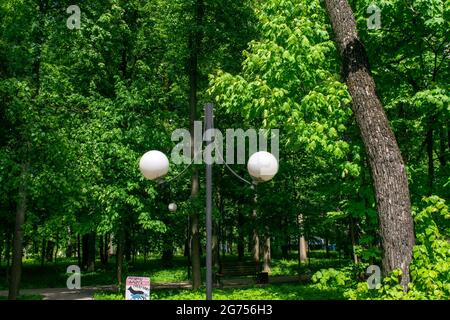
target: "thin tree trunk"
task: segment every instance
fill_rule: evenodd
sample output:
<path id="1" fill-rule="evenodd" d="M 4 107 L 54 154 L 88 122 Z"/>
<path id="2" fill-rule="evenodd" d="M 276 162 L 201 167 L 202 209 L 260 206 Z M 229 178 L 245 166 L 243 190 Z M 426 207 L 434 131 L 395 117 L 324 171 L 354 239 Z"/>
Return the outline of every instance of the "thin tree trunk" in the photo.
<path id="1" fill-rule="evenodd" d="M 257 207 L 256 209 L 257 203 L 257 194 L 255 189 L 254 202 L 254 208 L 252 213 L 253 229 L 252 240 L 253 238 L 253 251 L 252 249 L 253 260 L 255 264 L 255 267 L 257 272 L 259 271 L 260 255 L 260 244 L 258 231 L 257 222 Z"/>
<path id="2" fill-rule="evenodd" d="M 41 259 L 41 268 L 43 268 L 45 263 L 46 253 L 46 248 L 47 242 L 45 238 L 42 240 L 42 244 Z"/>
<path id="3" fill-rule="evenodd" d="M 185 255 L 187 258 L 187 278 L 190 279 L 191 279 L 191 241 L 190 222 L 190 218 L 188 215 L 187 227 L 186 234 L 185 251 Z"/>
<path id="4" fill-rule="evenodd" d="M 48 262 L 52 262 L 53 260 L 53 256 L 55 245 L 55 244 L 52 240 L 48 240 L 47 242 L 46 255 L 46 261 Z"/>
<path id="5" fill-rule="evenodd" d="M 3 252 L 3 248 L 5 240 L 3 239 L 1 239 L 0 242 L 0 267 L 1 269 L 2 262 Z"/>
<path id="6" fill-rule="evenodd" d="M 81 241 L 80 236 L 81 235 L 77 234 L 77 252 L 78 266 L 82 266 L 81 247 Z"/>
<path id="7" fill-rule="evenodd" d="M 298 240 L 298 257 L 299 265 L 300 267 L 302 263 L 306 263 L 307 259 L 307 252 L 306 243 L 304 235 L 304 221 L 303 216 L 304 215 L 300 214 L 297 217 L 297 222 L 299 231 Z"/>
<path id="8" fill-rule="evenodd" d="M 196 0 L 194 12 L 194 23 L 193 30 L 189 37 L 189 78 L 190 92 L 189 96 L 190 118 L 191 147 L 193 152 L 192 154 L 195 158 L 195 154 L 197 151 L 194 147 L 194 123 L 197 119 L 197 101 L 198 79 L 198 59 L 202 37 L 201 27 L 203 23 L 204 9 L 203 0 Z M 191 252 L 192 274 L 192 285 L 194 290 L 199 288 L 201 284 L 200 242 L 199 233 L 199 215 L 197 207 L 193 206 L 193 211 L 191 214 L 191 229 L 192 245 Z M 194 202 L 198 196 L 199 190 L 199 178 L 198 171 L 195 167 L 192 177 L 191 198 Z"/>
<path id="9" fill-rule="evenodd" d="M 445 128 L 443 127 L 442 126 L 439 132 L 440 149 L 439 156 L 440 165 L 443 167 L 445 167 L 447 162 L 446 155 L 446 143 Z"/>
<path id="10" fill-rule="evenodd" d="M 194 290 L 198 289 L 201 285 L 201 275 L 200 252 L 199 225 L 199 217 L 198 213 L 193 213 L 191 216 L 191 237 L 192 241 L 191 252 L 192 276 L 192 285 Z M 197 198 L 198 194 L 198 172 L 195 172 L 192 181 L 193 186 L 192 187 L 192 196 Z"/>
<path id="11" fill-rule="evenodd" d="M 406 291 L 410 279 L 409 270 L 414 242 L 414 236 L 407 176 L 401 154 L 385 113 L 380 101 L 375 93 L 375 84 L 371 75 L 366 51 L 357 34 L 356 25 L 352 10 L 346 0 L 325 0 L 326 5 L 343 62 L 343 76 L 353 100 L 353 110 L 358 124 L 368 157 L 371 168 L 376 196 L 376 200 L 380 224 L 380 233 L 383 243 L 383 271 L 386 273 L 398 268 L 402 270 L 402 276 L 401 283 Z"/>
<path id="12" fill-rule="evenodd" d="M 305 263 L 307 260 L 307 253 L 305 237 L 302 235 L 300 235 L 299 238 L 299 262 L 301 263 Z"/>
<path id="13" fill-rule="evenodd" d="M 65 256 L 66 254 L 66 258 L 72 258 L 73 252 L 72 232 L 70 228 L 71 227 L 68 227 L 68 231 L 67 236 L 68 241 Z"/>
<path id="14" fill-rule="evenodd" d="M 128 230 L 125 230 L 125 234 L 123 252 L 124 250 L 125 260 L 128 262 L 132 261 L 131 260 L 131 243 L 130 234 Z"/>
<path id="15" fill-rule="evenodd" d="M 270 257 L 271 245 L 269 231 L 267 226 L 266 225 L 266 230 L 264 243 L 263 258 L 263 272 L 265 272 L 269 273 L 270 271 L 270 267 L 271 255 Z"/>
<path id="16" fill-rule="evenodd" d="M 99 251 L 101 263 L 103 266 L 107 265 L 108 261 L 108 242 L 109 242 L 107 233 L 106 235 L 100 235 L 99 238 Z"/>
<path id="17" fill-rule="evenodd" d="M 5 250 L 6 250 L 5 254 L 6 264 L 6 283 L 9 284 L 10 278 L 10 274 L 11 256 L 11 237 L 8 232 L 6 236 L 6 246 Z"/>
<path id="18" fill-rule="evenodd" d="M 219 241 L 218 232 L 218 226 L 216 222 L 213 222 L 212 237 L 212 266 L 217 270 L 219 269 L 220 263 Z"/>
<path id="19" fill-rule="evenodd" d="M 350 218 L 350 234 L 352 250 L 352 254 L 353 262 L 356 264 L 358 264 L 359 260 L 356 251 L 356 242 L 355 237 L 354 222 L 353 218 Z"/>
<path id="20" fill-rule="evenodd" d="M 448 148 L 450 152 L 450 125 L 448 125 L 447 128 L 447 138 Z"/>
<path id="21" fill-rule="evenodd" d="M 99 240 L 99 252 L 101 264 L 104 265 L 104 255 L 105 257 L 104 250 L 104 240 L 103 235 L 100 235 Z"/>
<path id="22" fill-rule="evenodd" d="M 54 259 L 54 263 L 58 262 L 57 261 L 57 257 L 59 248 L 59 237 L 57 234 L 56 239 L 55 248 Z"/>
<path id="23" fill-rule="evenodd" d="M 108 252 L 109 246 L 109 234 L 105 234 L 104 239 L 104 256 L 105 254 L 104 261 L 104 265 L 106 265 L 108 264 L 109 256 Z"/>
<path id="24" fill-rule="evenodd" d="M 25 219 L 25 214 L 27 207 L 27 188 L 29 164 L 22 165 L 22 168 L 18 197 L 15 224 L 13 246 L 13 257 L 11 271 L 11 277 L 10 281 L 8 299 L 11 300 L 16 300 L 19 294 L 22 268 L 23 242 L 23 226 Z"/>
<path id="25" fill-rule="evenodd" d="M 95 264 L 96 252 L 95 247 L 96 249 L 95 239 L 96 241 L 96 236 L 95 232 L 91 232 L 88 237 L 88 252 L 87 267 L 87 271 L 90 272 L 94 272 L 95 268 Z"/>
<path id="26" fill-rule="evenodd" d="M 164 234 L 163 237 L 163 246 L 162 255 L 161 259 L 164 266 L 168 267 L 172 266 L 173 258 L 173 236 L 169 234 Z"/>
<path id="27" fill-rule="evenodd" d="M 243 261 L 244 259 L 244 252 L 245 248 L 244 239 L 244 232 L 243 228 L 244 222 L 244 218 L 242 212 L 240 208 L 238 208 L 238 241 L 237 245 L 238 257 L 238 261 Z"/>
<path id="28" fill-rule="evenodd" d="M 123 254 L 124 238 L 124 231 L 120 229 L 117 243 L 116 258 L 116 275 L 119 287 L 122 283 Z"/>
<path id="29" fill-rule="evenodd" d="M 81 242 L 82 260 L 82 267 L 83 269 L 87 269 L 88 265 L 89 245 L 89 236 L 88 234 L 84 234 L 81 238 Z"/>
<path id="30" fill-rule="evenodd" d="M 431 121 L 430 119 L 429 128 L 426 135 L 426 147 L 428 159 L 428 186 L 429 189 L 427 194 L 432 195 L 433 193 L 434 171 L 433 150 L 433 129 L 431 126 L 432 122 Z"/>

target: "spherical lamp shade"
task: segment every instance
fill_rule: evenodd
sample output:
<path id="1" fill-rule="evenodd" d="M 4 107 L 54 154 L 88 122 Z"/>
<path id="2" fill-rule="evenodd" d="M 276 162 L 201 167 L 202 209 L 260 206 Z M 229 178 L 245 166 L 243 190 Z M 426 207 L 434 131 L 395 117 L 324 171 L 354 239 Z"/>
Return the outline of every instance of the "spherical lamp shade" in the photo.
<path id="1" fill-rule="evenodd" d="M 140 170 L 144 177 L 150 180 L 155 180 L 162 177 L 166 175 L 169 169 L 169 161 L 165 154 L 159 151 L 153 150 L 146 153 L 142 156 L 140 160 L 139 165 Z"/>
<path id="2" fill-rule="evenodd" d="M 171 212 L 175 212 L 177 209 L 177 207 L 176 203 L 170 203 L 168 207 L 169 211 Z"/>
<path id="3" fill-rule="evenodd" d="M 265 151 L 261 151 L 253 154 L 249 159 L 247 166 L 248 171 L 251 176 L 257 181 L 269 181 L 275 176 L 278 171 L 279 166 L 276 158 L 270 153 Z"/>

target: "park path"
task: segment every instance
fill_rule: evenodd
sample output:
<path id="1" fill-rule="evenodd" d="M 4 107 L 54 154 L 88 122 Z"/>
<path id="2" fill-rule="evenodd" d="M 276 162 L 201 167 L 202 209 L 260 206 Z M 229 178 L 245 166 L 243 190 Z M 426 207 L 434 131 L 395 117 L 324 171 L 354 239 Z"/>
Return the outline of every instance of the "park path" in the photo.
<path id="1" fill-rule="evenodd" d="M 39 295 L 43 296 L 43 300 L 93 300 L 93 296 L 95 292 L 104 291 L 112 291 L 117 292 L 117 286 L 113 285 L 106 286 L 83 287 L 80 289 L 71 290 L 66 288 L 54 288 L 32 289 L 22 289 L 20 292 L 21 295 Z M 227 279 L 223 281 L 223 288 L 241 288 L 255 285 L 253 280 L 249 278 L 238 278 L 234 279 Z M 151 288 L 154 289 L 192 289 L 190 282 L 169 282 L 167 283 L 152 283 Z M 299 281 L 298 276 L 275 276 L 270 278 L 270 283 L 294 283 Z M 8 296 L 8 290 L 0 291 L 0 296 Z M 259 286 L 267 286 L 267 284 L 256 285 Z"/>
<path id="2" fill-rule="evenodd" d="M 97 286 L 95 287 L 85 287 L 80 289 L 70 290 L 66 288 L 53 288 L 31 289 L 24 289 L 20 290 L 20 295 L 42 295 L 44 300 L 93 300 L 93 296 L 95 292 L 100 291 L 110 291 L 117 290 L 117 286 Z M 0 291 L 0 296 L 8 296 L 8 291 L 4 290 L 5 291 Z"/>

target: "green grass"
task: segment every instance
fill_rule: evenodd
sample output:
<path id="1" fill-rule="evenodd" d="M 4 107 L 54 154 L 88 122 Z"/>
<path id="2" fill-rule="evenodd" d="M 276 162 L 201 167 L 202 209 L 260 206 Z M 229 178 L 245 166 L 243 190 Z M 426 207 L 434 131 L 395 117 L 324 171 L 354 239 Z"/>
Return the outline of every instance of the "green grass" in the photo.
<path id="1" fill-rule="evenodd" d="M 68 265 L 77 265 L 77 259 L 67 259 L 59 258 L 55 264 L 54 262 L 46 263 L 42 268 L 39 261 L 30 259 L 23 262 L 23 268 L 21 289 L 43 288 L 65 288 L 68 275 L 66 271 Z M 187 266 L 186 257 L 178 256 L 173 259 L 170 267 L 164 266 L 159 257 L 153 257 L 144 262 L 142 258 L 137 260 L 136 263 L 125 263 L 123 269 L 123 282 L 127 276 L 147 276 L 151 278 L 152 283 L 159 283 L 188 281 Z M 307 275 L 311 275 L 319 269 L 334 267 L 345 266 L 349 262 L 333 258 L 317 258 L 324 256 L 324 252 L 310 252 L 310 263 L 299 266 L 296 255 L 292 255 L 289 260 L 277 259 L 273 259 L 271 265 L 271 276 L 288 275 L 292 276 L 298 274 Z M 95 272 L 88 273 L 82 271 L 81 285 L 84 287 L 89 286 L 112 285 L 117 283 L 116 279 L 115 262 L 112 258 L 108 265 L 102 266 L 98 260 Z M 7 290 L 7 286 L 5 274 L 5 264 L 0 269 L 0 290 Z M 224 261 L 230 262 L 237 261 L 237 256 L 226 256 Z M 206 272 L 203 267 L 202 272 Z"/>
<path id="2" fill-rule="evenodd" d="M 339 290 L 327 289 L 319 289 L 313 285 L 291 284 L 272 284 L 274 285 L 256 286 L 247 288 L 231 289 L 214 289 L 213 293 L 214 299 L 219 300 L 326 300 L 330 299 L 335 300 L 341 300 L 345 298 Z M 151 300 L 205 300 L 205 289 L 193 291 L 189 290 L 156 289 L 151 292 Z M 94 295 L 94 300 L 124 300 L 124 293 L 115 293 L 99 292 Z"/>
<path id="3" fill-rule="evenodd" d="M 31 260 L 24 261 L 21 285 L 21 289 L 44 288 L 62 288 L 66 287 L 66 282 L 69 275 L 66 272 L 68 266 L 77 264 L 77 260 L 65 259 L 58 259 L 58 263 L 46 263 L 42 268 L 39 262 Z M 124 264 L 123 281 L 127 276 L 147 276 L 151 277 L 152 282 L 176 282 L 188 280 L 186 262 L 183 257 L 175 257 L 171 267 L 163 267 L 159 259 L 152 259 L 144 263 L 142 259 L 134 264 Z M 111 285 L 117 283 L 114 259 L 108 265 L 102 266 L 98 261 L 95 272 L 89 273 L 82 271 L 81 282 L 81 286 L 90 286 Z M 0 290 L 7 290 L 7 286 L 5 274 L 5 267 L 0 270 Z"/>

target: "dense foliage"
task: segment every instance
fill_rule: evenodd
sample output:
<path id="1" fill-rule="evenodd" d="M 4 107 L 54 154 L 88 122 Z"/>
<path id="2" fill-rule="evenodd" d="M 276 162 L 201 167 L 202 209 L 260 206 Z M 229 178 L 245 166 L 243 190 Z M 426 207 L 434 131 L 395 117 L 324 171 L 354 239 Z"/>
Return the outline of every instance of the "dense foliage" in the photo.
<path id="1" fill-rule="evenodd" d="M 139 156 L 154 148 L 169 155 L 174 143 L 170 140 L 173 129 L 189 127 L 189 100 L 192 95 L 192 35 L 201 34 L 196 71 L 199 115 L 205 102 L 215 101 L 215 126 L 222 130 L 233 128 L 280 129 L 280 171 L 272 181 L 257 186 L 258 203 L 253 202 L 255 192 L 223 166 L 214 166 L 214 210 L 215 262 L 228 255 L 250 256 L 254 229 L 259 230 L 263 252 L 265 239 L 269 239 L 271 256 L 287 259 L 298 249 L 301 238 L 323 249 L 324 258 L 337 257 L 354 262 L 353 266 L 328 268 L 314 274 L 315 287 L 331 291 L 330 297 L 336 297 L 335 287 L 351 299 L 450 299 L 450 217 L 448 205 L 450 194 L 450 39 L 450 2 L 443 0 L 351 0 L 361 38 L 366 47 L 378 93 L 386 111 L 407 167 L 417 241 L 410 270 L 412 282 L 406 294 L 398 283 L 398 273 L 387 275 L 376 290 L 368 290 L 364 272 L 369 264 L 381 265 L 381 245 L 373 186 L 367 158 L 352 112 L 352 100 L 341 76 L 341 63 L 325 8 L 321 0 L 215 0 L 211 1 L 179 0 L 136 0 L 80 1 L 80 29 L 68 29 L 66 22 L 70 15 L 66 11 L 73 1 L 31 0 L 3 0 L 0 4 L 0 257 L 1 281 L 6 284 L 11 263 L 15 218 L 24 190 L 26 195 L 26 217 L 23 229 L 24 258 L 34 259 L 43 265 L 62 257 L 78 259 L 82 267 L 94 273 L 96 257 L 106 266 L 110 257 L 124 257 L 122 278 L 137 258 L 157 253 L 169 267 L 175 255 L 190 255 L 189 216 L 193 208 L 200 213 L 200 225 L 204 226 L 203 197 L 190 198 L 190 168 L 172 164 L 167 180 L 177 177 L 166 186 L 144 180 L 138 169 Z M 264 298 L 301 298 L 312 289 L 286 285 L 266 295 L 255 289 L 249 294 Z M 381 9 L 381 28 L 367 29 L 367 7 L 374 2 Z M 295 274 L 287 263 L 273 265 L 272 274 Z M 243 165 L 230 166 L 245 179 L 250 179 Z M 201 3 L 204 13 L 202 21 L 196 21 L 195 8 Z M 177 294 L 178 299 L 196 297 L 197 292 Z M 176 213 L 166 208 L 171 201 L 178 204 Z M 232 297 L 248 297 L 237 290 Z M 204 229 L 199 234 L 204 245 Z M 252 209 L 259 214 L 252 220 Z"/>

